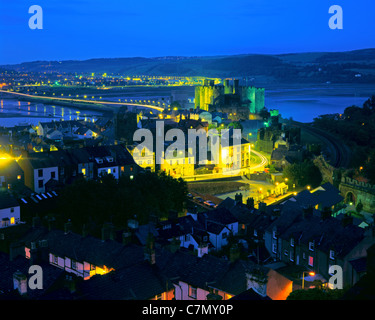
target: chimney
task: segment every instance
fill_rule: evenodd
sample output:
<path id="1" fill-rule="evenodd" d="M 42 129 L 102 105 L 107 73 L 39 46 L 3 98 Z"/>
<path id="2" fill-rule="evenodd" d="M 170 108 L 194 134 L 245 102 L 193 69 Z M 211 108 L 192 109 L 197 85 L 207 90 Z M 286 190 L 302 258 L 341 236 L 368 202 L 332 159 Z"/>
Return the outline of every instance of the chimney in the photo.
<path id="1" fill-rule="evenodd" d="M 147 239 L 146 245 L 144 251 L 144 259 L 150 263 L 151 265 L 155 264 L 155 253 L 154 242 L 154 238 L 152 234 L 150 233 L 149 232 Z"/>
<path id="2" fill-rule="evenodd" d="M 237 244 L 234 244 L 230 249 L 229 257 L 229 261 L 233 263 L 234 262 L 240 258 L 240 252 L 239 248 Z"/>
<path id="3" fill-rule="evenodd" d="M 206 254 L 208 254 L 208 243 L 203 243 L 198 246 L 198 257 L 200 258 L 204 256 Z"/>
<path id="4" fill-rule="evenodd" d="M 50 231 L 54 229 L 55 227 L 56 221 L 55 217 L 50 217 L 48 220 L 48 230 Z"/>
<path id="5" fill-rule="evenodd" d="M 251 288 L 257 293 L 263 297 L 267 297 L 267 287 L 268 277 L 265 270 L 263 270 L 259 268 L 258 268 L 246 273 L 247 283 L 247 289 Z"/>
<path id="6" fill-rule="evenodd" d="M 75 280 L 72 275 L 68 275 L 68 273 L 65 277 L 64 282 L 64 287 L 68 289 L 70 293 L 74 293 L 76 290 L 76 284 Z"/>
<path id="7" fill-rule="evenodd" d="M 35 228 L 40 227 L 41 225 L 41 221 L 40 217 L 36 216 L 32 218 L 32 227 Z"/>
<path id="8" fill-rule="evenodd" d="M 266 205 L 267 207 L 266 203 L 262 202 L 260 202 L 258 206 L 258 208 L 260 212 L 261 213 L 265 213 L 266 211 Z"/>
<path id="9" fill-rule="evenodd" d="M 175 253 L 180 248 L 181 242 L 181 241 L 175 238 L 173 238 L 168 247 L 169 247 L 169 250 L 173 253 Z"/>
<path id="10" fill-rule="evenodd" d="M 72 224 L 69 218 L 68 223 L 67 221 L 64 225 L 64 233 L 67 234 L 71 232 L 72 230 Z"/>
<path id="11" fill-rule="evenodd" d="M 19 255 L 25 255 L 25 247 L 21 243 L 13 242 L 12 242 L 9 247 L 9 257 L 10 261 L 12 261 Z"/>
<path id="12" fill-rule="evenodd" d="M 24 295 L 27 294 L 27 279 L 26 275 L 19 271 L 16 271 L 13 275 L 13 288 L 18 290 L 18 291 L 20 295 Z"/>
<path id="13" fill-rule="evenodd" d="M 236 192 L 235 199 L 236 204 L 244 203 L 243 202 L 243 197 L 242 193 L 237 194 Z"/>
<path id="14" fill-rule="evenodd" d="M 127 245 L 132 242 L 132 234 L 129 230 L 125 230 L 122 234 L 122 243 L 125 245 Z"/>
<path id="15" fill-rule="evenodd" d="M 82 236 L 85 237 L 89 234 L 87 225 L 85 224 L 83 224 L 82 229 Z"/>
<path id="16" fill-rule="evenodd" d="M 247 197 L 246 206 L 250 209 L 254 209 L 254 198 L 250 197 L 248 199 Z"/>
<path id="17" fill-rule="evenodd" d="M 133 219 L 129 219 L 128 221 L 128 225 L 129 229 L 131 229 L 133 231 L 137 230 L 139 226 L 139 224 L 137 220 Z"/>
<path id="18" fill-rule="evenodd" d="M 110 240 L 114 240 L 115 238 L 115 234 L 114 225 L 113 227 L 112 223 L 105 223 L 102 228 L 101 230 L 102 236 L 102 241 Z"/>

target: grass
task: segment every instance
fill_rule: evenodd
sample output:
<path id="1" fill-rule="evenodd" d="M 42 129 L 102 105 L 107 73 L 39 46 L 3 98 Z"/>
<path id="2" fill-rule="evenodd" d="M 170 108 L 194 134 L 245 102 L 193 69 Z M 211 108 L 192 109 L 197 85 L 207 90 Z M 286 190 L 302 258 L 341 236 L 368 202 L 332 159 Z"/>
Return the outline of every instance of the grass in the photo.
<path id="1" fill-rule="evenodd" d="M 239 182 L 227 181 L 223 181 L 221 182 L 202 182 L 188 183 L 188 188 L 190 192 L 195 192 L 203 194 L 218 194 L 241 190 L 239 188 L 244 186 L 244 183 Z"/>

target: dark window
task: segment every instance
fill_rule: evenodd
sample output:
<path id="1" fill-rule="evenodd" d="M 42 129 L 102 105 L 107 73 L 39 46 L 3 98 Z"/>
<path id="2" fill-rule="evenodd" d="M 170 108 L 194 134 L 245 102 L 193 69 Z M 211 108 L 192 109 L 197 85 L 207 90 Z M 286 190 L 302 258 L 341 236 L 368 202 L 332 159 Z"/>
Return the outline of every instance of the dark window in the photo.
<path id="1" fill-rule="evenodd" d="M 51 173 L 51 177 L 53 180 L 56 176 L 56 175 L 54 171 L 52 172 Z"/>
<path id="2" fill-rule="evenodd" d="M 39 169 L 38 172 L 38 177 L 43 177 L 43 169 Z"/>
<path id="3" fill-rule="evenodd" d="M 43 180 L 39 180 L 38 182 L 38 186 L 39 188 L 43 188 Z"/>
<path id="4" fill-rule="evenodd" d="M 189 285 L 189 296 L 192 298 L 196 299 L 197 297 L 197 288 L 195 287 L 193 287 Z"/>

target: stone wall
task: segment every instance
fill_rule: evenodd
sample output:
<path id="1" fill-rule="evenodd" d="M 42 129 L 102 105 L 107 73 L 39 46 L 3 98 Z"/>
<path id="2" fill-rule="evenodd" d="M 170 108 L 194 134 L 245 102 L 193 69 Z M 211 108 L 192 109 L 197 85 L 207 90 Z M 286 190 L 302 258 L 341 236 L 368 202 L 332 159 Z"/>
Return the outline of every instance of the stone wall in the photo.
<path id="1" fill-rule="evenodd" d="M 347 177 L 343 177 L 339 186 L 340 193 L 344 198 L 346 203 L 351 202 L 356 206 L 360 201 L 363 205 L 363 210 L 371 213 L 375 213 L 375 185 L 373 185 Z"/>

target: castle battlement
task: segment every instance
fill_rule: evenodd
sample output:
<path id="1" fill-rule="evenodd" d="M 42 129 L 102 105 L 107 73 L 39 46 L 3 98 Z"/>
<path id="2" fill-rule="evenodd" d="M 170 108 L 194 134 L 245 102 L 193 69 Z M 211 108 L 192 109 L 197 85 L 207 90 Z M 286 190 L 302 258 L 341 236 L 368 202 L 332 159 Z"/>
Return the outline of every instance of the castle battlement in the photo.
<path id="1" fill-rule="evenodd" d="M 349 185 L 355 187 L 366 189 L 373 192 L 375 191 L 375 185 L 370 184 L 363 181 L 359 181 L 355 179 L 353 179 L 349 177 L 342 177 L 341 182 L 341 183 Z"/>

